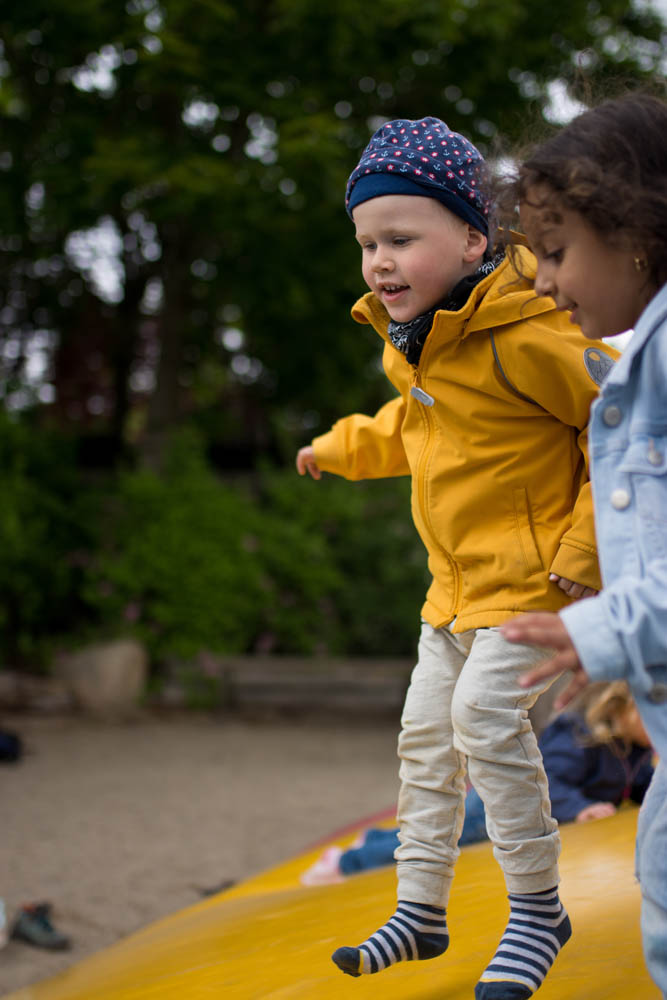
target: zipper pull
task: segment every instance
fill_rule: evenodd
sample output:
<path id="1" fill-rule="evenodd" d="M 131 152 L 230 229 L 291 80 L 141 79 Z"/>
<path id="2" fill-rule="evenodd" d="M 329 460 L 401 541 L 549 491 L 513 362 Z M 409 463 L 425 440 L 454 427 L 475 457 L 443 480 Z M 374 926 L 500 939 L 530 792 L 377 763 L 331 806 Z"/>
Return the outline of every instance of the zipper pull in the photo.
<path id="1" fill-rule="evenodd" d="M 433 406 L 435 401 L 434 398 L 417 385 L 413 385 L 410 390 L 410 394 L 416 399 L 424 405 L 429 407 Z"/>

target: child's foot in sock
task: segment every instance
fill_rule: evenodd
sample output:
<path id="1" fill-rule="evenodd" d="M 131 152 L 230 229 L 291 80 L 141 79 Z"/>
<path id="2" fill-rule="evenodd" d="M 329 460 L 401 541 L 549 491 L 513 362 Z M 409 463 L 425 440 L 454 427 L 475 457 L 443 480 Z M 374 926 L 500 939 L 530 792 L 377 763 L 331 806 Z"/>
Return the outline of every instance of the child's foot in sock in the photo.
<path id="1" fill-rule="evenodd" d="M 491 962 L 482 975 L 475 989 L 475 1000 L 527 1000 L 539 988 L 562 947 L 571 935 L 570 920 L 559 899 L 557 889 L 552 889 L 542 893 L 509 895 L 511 909 L 509 921 L 498 948 Z"/>
<path id="2" fill-rule="evenodd" d="M 445 909 L 430 905 L 399 901 L 396 912 L 383 927 L 378 930 L 367 940 L 357 947 L 341 947 L 331 956 L 334 963 L 344 972 L 353 976 L 375 973 L 400 961 L 413 960 L 423 960 L 437 957 L 445 952 L 449 943 Z"/>

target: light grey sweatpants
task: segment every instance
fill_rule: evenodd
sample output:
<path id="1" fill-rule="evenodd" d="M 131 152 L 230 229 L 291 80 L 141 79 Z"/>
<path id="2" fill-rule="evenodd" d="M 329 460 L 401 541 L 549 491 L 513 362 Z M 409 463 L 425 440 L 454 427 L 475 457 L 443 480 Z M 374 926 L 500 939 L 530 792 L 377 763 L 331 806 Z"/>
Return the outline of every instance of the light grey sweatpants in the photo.
<path id="1" fill-rule="evenodd" d="M 551 680 L 531 689 L 520 688 L 517 680 L 523 672 L 546 658 L 545 650 L 508 643 L 497 628 L 471 630 L 457 635 L 423 623 L 418 658 L 405 701 L 399 745 L 401 787 L 398 806 L 399 846 L 396 851 L 399 899 L 441 906 L 447 906 L 464 814 L 466 759 L 469 777 L 485 805 L 488 832 L 509 892 L 528 893 L 541 891 L 557 886 L 560 842 L 556 821 L 551 817 L 547 780 L 528 711 Z"/>

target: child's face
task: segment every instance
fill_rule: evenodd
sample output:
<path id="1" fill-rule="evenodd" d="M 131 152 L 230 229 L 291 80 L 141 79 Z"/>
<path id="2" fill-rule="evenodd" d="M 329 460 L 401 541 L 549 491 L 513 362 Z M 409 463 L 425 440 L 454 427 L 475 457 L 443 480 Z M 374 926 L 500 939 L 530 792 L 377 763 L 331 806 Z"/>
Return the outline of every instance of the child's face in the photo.
<path id="1" fill-rule="evenodd" d="M 392 320 L 406 323 L 431 308 L 449 292 L 461 278 L 475 270 L 486 248 L 486 237 L 449 211 L 433 198 L 392 194 L 374 198 L 357 206 L 353 212 L 357 240 L 362 248 L 362 274 L 369 287 L 384 305 Z"/>
<path id="2" fill-rule="evenodd" d="M 537 260 L 536 294 L 553 297 L 559 310 L 571 311 L 570 322 L 579 325 L 587 338 L 595 339 L 610 337 L 632 328 L 650 297 L 645 272 L 638 271 L 635 263 L 636 251 L 611 246 L 578 212 L 553 206 L 553 199 L 545 205 L 548 192 L 534 188 L 520 210 L 522 225 Z"/>

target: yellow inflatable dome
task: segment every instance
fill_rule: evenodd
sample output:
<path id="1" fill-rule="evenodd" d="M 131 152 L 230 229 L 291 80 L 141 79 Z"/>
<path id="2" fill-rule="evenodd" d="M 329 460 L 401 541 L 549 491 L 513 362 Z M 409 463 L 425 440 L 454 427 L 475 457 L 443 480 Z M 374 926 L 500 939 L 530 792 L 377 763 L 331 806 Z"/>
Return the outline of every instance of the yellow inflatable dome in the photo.
<path id="1" fill-rule="evenodd" d="M 327 845 L 320 846 L 241 884 L 145 928 L 53 978 L 11 994 L 6 1000 L 223 1000 L 393 1000 L 472 1000 L 474 985 L 493 952 L 504 929 L 508 911 L 503 881 L 488 842 L 462 849 L 448 913 L 451 943 L 447 954 L 431 961 L 400 964 L 379 974 L 355 979 L 342 974 L 329 959 L 336 946 L 360 943 L 394 911 L 395 873 L 387 868 L 359 874 L 337 884 L 306 888 L 299 880 Z M 571 918 L 574 933 L 539 992 L 539 1000 L 660 1000 L 660 994 L 647 973 L 642 957 L 639 924 L 640 894 L 632 873 L 637 809 L 626 808 L 608 819 L 562 827 L 561 894 Z M 357 829 L 335 843 L 352 842 Z"/>

